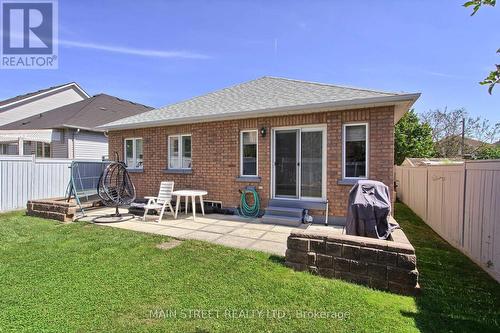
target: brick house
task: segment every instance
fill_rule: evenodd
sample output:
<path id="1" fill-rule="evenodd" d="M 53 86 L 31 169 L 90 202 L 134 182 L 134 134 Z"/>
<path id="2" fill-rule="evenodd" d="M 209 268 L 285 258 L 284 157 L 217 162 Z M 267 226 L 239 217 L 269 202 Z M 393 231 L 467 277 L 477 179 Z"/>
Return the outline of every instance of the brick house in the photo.
<path id="1" fill-rule="evenodd" d="M 262 200 L 262 208 L 266 208 L 266 218 L 275 223 L 294 224 L 288 210 L 308 208 L 314 212 L 328 201 L 328 217 L 335 223 L 345 218 L 349 191 L 356 180 L 368 178 L 381 181 L 393 189 L 394 141 L 394 125 L 418 98 L 420 94 L 392 93 L 272 77 L 264 77 L 240 84 L 185 101 L 113 122 L 104 126 L 108 131 L 110 156 L 117 152 L 128 166 L 139 196 L 155 195 L 162 180 L 174 180 L 176 189 L 203 189 L 208 191 L 207 200 L 221 201 L 224 207 L 238 207 L 240 198 L 239 189 L 248 185 L 255 186 Z M 316 223 L 325 219 L 315 218 Z"/>

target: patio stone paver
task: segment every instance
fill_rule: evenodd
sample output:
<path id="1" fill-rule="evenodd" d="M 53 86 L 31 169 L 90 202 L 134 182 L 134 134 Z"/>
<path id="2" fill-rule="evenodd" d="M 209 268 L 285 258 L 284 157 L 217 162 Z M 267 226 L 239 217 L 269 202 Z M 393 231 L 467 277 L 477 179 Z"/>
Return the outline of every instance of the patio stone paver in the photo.
<path id="1" fill-rule="evenodd" d="M 268 231 L 270 230 L 275 226 L 271 224 L 266 224 L 248 223 L 244 225 L 244 228 L 248 229 L 263 230 Z"/>
<path id="2" fill-rule="evenodd" d="M 163 250 L 169 250 L 182 244 L 182 241 L 174 239 L 172 239 L 170 240 L 156 245 L 156 248 Z"/>
<path id="3" fill-rule="evenodd" d="M 304 224 L 298 227 L 292 227 L 262 223 L 260 219 L 249 219 L 236 216 L 213 214 L 197 217 L 195 222 L 191 215 L 180 214 L 176 221 L 169 215 L 165 215 L 161 222 L 157 222 L 159 216 L 148 216 L 144 222 L 140 216 L 128 221 L 111 223 L 95 223 L 99 225 L 168 236 L 181 239 L 188 239 L 201 240 L 231 247 L 251 249 L 283 256 L 286 250 L 286 243 L 290 232 L 302 229 L 308 229 L 318 231 L 342 232 L 342 227 L 337 226 L 309 225 Z M 90 222 L 95 218 L 107 214 L 113 213 L 115 209 L 105 208 L 88 211 L 88 216 L 79 220 Z"/>
<path id="4" fill-rule="evenodd" d="M 261 237 L 262 235 L 266 233 L 266 231 L 252 229 L 242 228 L 238 228 L 240 229 L 236 229 L 228 234 L 235 236 L 239 236 L 249 238 L 253 238 L 257 239 Z"/>
<path id="5" fill-rule="evenodd" d="M 208 232 L 197 230 L 183 236 L 185 237 L 185 238 L 198 240 L 207 241 L 213 241 L 221 237 L 223 237 L 221 234 L 217 233 Z"/>
<path id="6" fill-rule="evenodd" d="M 113 223 L 105 224 L 111 226 L 112 226 L 116 228 L 126 229 L 130 229 L 136 225 L 136 222 L 130 221 L 126 221 L 124 222 Z M 98 224 L 101 225 L 106 225 L 104 224 Z"/>
<path id="7" fill-rule="evenodd" d="M 184 220 L 171 220 L 163 219 L 161 222 L 161 224 L 169 226 L 176 226 L 182 224 L 187 222 Z"/>
<path id="8" fill-rule="evenodd" d="M 206 231 L 216 233 L 226 234 L 231 232 L 235 230 L 235 227 L 232 227 L 220 225 L 208 225 L 201 229 L 202 231 Z"/>
<path id="9" fill-rule="evenodd" d="M 188 221 L 184 221 L 184 223 L 175 225 L 175 227 L 179 227 L 180 228 L 196 230 L 206 227 L 206 224 L 202 223 Z"/>
<path id="10" fill-rule="evenodd" d="M 127 228 L 128 229 L 136 231 L 139 231 L 151 233 L 155 233 L 155 231 L 158 231 L 164 228 L 165 228 L 165 226 L 156 224 L 146 223 L 134 223 L 134 224 Z"/>
<path id="11" fill-rule="evenodd" d="M 274 232 L 290 234 L 292 231 L 296 231 L 297 229 L 298 228 L 284 226 L 278 225 L 274 225 L 272 229 L 269 230 L 273 232 Z"/>
<path id="12" fill-rule="evenodd" d="M 200 223 L 212 224 L 217 222 L 219 220 L 212 218 L 208 218 L 201 216 L 200 216 L 197 214 L 195 222 Z M 192 216 L 185 216 L 184 219 L 187 219 L 192 220 Z"/>
<path id="13" fill-rule="evenodd" d="M 213 241 L 216 243 L 227 246 L 241 248 L 249 248 L 251 244 L 255 243 L 257 239 L 254 239 L 242 237 L 230 235 L 225 235 Z"/>
<path id="14" fill-rule="evenodd" d="M 223 220 L 222 220 L 214 222 L 218 225 L 234 227 L 243 227 L 247 224 L 245 222 L 229 221 Z"/>
<path id="15" fill-rule="evenodd" d="M 289 234 L 283 233 L 273 232 L 269 231 L 260 237 L 260 239 L 268 241 L 279 242 L 286 243 L 287 239 Z"/>
<path id="16" fill-rule="evenodd" d="M 166 227 L 154 232 L 157 234 L 165 235 L 166 236 L 183 238 L 184 236 L 188 234 L 193 233 L 193 229 L 186 229 L 171 227 Z"/>

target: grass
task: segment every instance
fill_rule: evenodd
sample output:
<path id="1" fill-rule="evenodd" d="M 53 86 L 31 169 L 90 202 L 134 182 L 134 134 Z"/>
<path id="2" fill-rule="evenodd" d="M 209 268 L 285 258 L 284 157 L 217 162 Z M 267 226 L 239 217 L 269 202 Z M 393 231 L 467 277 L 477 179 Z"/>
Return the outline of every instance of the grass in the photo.
<path id="1" fill-rule="evenodd" d="M 499 331 L 500 287 L 480 269 L 434 234 L 405 205 L 397 204 L 396 216 L 416 248 L 423 292 L 418 298 L 395 295 L 336 280 L 327 279 L 300 272 L 295 272 L 283 266 L 281 258 L 258 252 L 233 249 L 195 241 L 186 241 L 174 248 L 166 251 L 155 248 L 158 243 L 169 241 L 166 237 L 148 235 L 135 232 L 80 223 L 66 224 L 24 216 L 19 212 L 0 215 L 0 331 L 30 331 L 35 332 L 86 331 L 231 332 L 335 332 L 350 331 L 412 332 Z M 301 318 L 305 311 L 311 317 Z M 330 318 L 313 317 L 324 314 Z"/>

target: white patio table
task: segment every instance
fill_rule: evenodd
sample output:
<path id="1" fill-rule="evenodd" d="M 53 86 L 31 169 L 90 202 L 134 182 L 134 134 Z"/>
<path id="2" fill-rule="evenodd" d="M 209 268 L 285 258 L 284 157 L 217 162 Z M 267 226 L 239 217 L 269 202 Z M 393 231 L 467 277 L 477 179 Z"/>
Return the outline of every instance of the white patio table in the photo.
<path id="1" fill-rule="evenodd" d="M 199 190 L 178 190 L 171 193 L 176 196 L 176 203 L 175 214 L 174 218 L 176 219 L 177 217 L 180 204 L 181 197 L 185 197 L 185 209 L 186 215 L 188 210 L 189 198 L 191 197 L 192 204 L 192 208 L 193 220 L 197 219 L 196 218 L 196 208 L 195 204 L 196 200 L 196 197 L 199 197 L 202 213 L 204 216 L 204 207 L 203 196 L 208 194 L 207 191 Z"/>

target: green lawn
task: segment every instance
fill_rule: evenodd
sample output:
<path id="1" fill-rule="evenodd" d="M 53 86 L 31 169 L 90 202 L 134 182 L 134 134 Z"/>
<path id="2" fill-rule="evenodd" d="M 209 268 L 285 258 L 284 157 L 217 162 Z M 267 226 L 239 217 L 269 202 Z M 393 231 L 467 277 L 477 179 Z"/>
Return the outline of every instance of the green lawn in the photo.
<path id="1" fill-rule="evenodd" d="M 155 246 L 169 238 L 80 223 L 68 224 L 28 217 L 19 212 L 0 215 L 0 331 L 31 331 L 35 332 L 90 331 L 255 332 L 268 331 L 297 332 L 368 331 L 405 332 L 500 331 L 500 286 L 462 255 L 440 239 L 401 203 L 396 206 L 396 216 L 416 248 L 423 294 L 416 298 L 395 295 L 347 283 L 293 271 L 283 266 L 281 258 L 257 252 L 232 249 L 201 242 L 187 241 L 170 250 L 159 250 Z M 299 318 L 306 310 L 308 314 L 327 315 L 331 318 Z"/>

